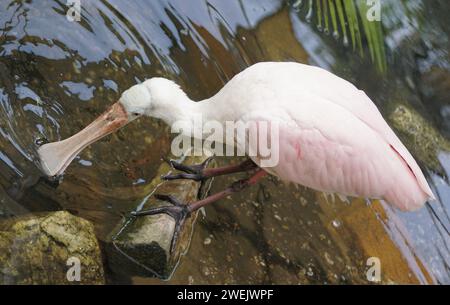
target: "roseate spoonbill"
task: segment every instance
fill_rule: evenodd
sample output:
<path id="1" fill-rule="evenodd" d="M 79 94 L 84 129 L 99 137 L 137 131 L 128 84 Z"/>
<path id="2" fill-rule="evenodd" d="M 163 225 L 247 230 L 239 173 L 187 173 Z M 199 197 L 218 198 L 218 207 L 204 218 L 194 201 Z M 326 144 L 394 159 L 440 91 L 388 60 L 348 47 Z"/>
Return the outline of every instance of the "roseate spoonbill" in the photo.
<path id="1" fill-rule="evenodd" d="M 173 197 L 163 197 L 174 205 L 135 213 L 141 215 L 165 213 L 175 217 L 178 227 L 192 211 L 255 183 L 268 172 L 285 180 L 330 193 L 371 198 L 382 198 L 402 210 L 413 210 L 419 208 L 429 199 L 435 198 L 421 170 L 413 157 L 385 121 L 377 108 L 366 94 L 347 81 L 321 68 L 290 62 L 263 62 L 251 66 L 235 76 L 213 97 L 197 102 L 191 101 L 175 82 L 162 78 L 152 78 L 125 91 L 119 101 L 92 123 L 77 134 L 65 140 L 41 146 L 38 151 L 43 169 L 48 176 L 60 174 L 83 148 L 142 115 L 160 118 L 170 125 L 179 120 L 189 120 L 196 114 L 201 114 L 204 121 L 215 120 L 220 122 L 241 120 L 263 122 L 279 121 L 279 163 L 271 168 L 261 168 L 257 155 L 242 164 L 220 168 L 204 169 L 201 165 L 188 167 L 171 160 L 172 166 L 187 173 L 166 177 L 166 179 L 189 178 L 200 180 L 209 177 L 243 171 L 255 171 L 249 179 L 239 181 L 223 191 L 188 205 L 183 205 Z"/>

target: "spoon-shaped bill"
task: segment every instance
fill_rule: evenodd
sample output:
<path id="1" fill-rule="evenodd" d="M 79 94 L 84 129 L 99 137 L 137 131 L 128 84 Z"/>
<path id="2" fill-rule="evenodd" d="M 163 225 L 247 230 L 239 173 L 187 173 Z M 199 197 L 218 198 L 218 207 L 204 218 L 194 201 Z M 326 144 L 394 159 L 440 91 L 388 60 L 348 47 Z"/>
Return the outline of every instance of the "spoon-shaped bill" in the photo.
<path id="1" fill-rule="evenodd" d="M 94 121 L 78 133 L 69 138 L 58 142 L 48 143 L 40 147 L 38 150 L 41 166 L 46 175 L 51 176 L 62 174 L 76 156 L 86 147 L 92 143 L 113 132 L 124 126 L 130 121 L 127 113 L 123 106 L 119 103 L 115 103 Z"/>

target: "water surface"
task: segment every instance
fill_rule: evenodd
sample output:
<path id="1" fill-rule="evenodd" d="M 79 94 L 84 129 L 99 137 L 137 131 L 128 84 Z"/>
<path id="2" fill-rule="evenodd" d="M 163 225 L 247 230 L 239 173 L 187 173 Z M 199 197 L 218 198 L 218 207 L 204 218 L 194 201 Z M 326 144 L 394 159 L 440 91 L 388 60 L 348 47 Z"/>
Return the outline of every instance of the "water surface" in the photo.
<path id="1" fill-rule="evenodd" d="M 383 282 L 434 283 L 450 283 L 450 212 L 450 188 L 448 182 L 450 167 L 450 111 L 449 98 L 450 80 L 448 4 L 442 1 L 411 1 L 405 6 L 396 1 L 387 1 L 382 16 L 386 46 L 387 71 L 380 74 L 372 61 L 365 41 L 363 58 L 340 38 L 320 31 L 314 22 L 307 20 L 306 1 L 295 3 L 271 0 L 187 1 L 81 1 L 82 13 L 80 22 L 71 22 L 66 17 L 67 7 L 64 1 L 17 1 L 1 0 L 0 8 L 0 215 L 7 216 L 66 209 L 93 222 L 99 239 L 103 242 L 116 223 L 147 195 L 143 191 L 170 148 L 171 134 L 163 122 L 148 118 L 143 118 L 83 151 L 68 168 L 58 188 L 39 180 L 36 150 L 41 140 L 55 141 L 68 137 L 89 123 L 109 105 L 116 101 L 125 89 L 150 77 L 163 76 L 176 80 L 193 100 L 207 98 L 216 92 L 234 75 L 253 63 L 265 60 L 291 60 L 323 67 L 351 81 L 367 92 L 416 158 L 426 174 L 439 201 L 416 212 L 404 213 L 392 209 L 383 202 L 368 203 L 357 199 L 345 203 L 306 188 L 282 183 L 273 177 L 245 192 L 206 208 L 206 216 L 198 219 L 190 248 L 169 283 L 367 283 L 365 272 L 367 257 L 380 257 L 383 268 Z M 110 273 L 108 282 L 161 283 L 157 278 L 144 277 L 117 278 Z M 236 178 L 215 179 L 213 191 L 219 191 Z M 237 161 L 221 158 L 219 164 Z"/>

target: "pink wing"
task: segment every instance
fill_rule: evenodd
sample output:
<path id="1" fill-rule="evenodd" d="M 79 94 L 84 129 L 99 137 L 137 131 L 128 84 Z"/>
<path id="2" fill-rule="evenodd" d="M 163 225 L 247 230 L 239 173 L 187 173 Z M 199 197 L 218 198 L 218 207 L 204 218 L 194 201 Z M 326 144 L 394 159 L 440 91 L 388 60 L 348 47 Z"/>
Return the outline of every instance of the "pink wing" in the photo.
<path id="1" fill-rule="evenodd" d="M 279 161 L 277 165 L 266 169 L 282 179 L 307 186 L 317 190 L 346 195 L 373 198 L 383 198 L 403 210 L 413 210 L 422 206 L 429 196 L 418 185 L 416 177 L 403 160 L 385 139 L 366 124 L 349 112 L 341 107 L 325 100 L 318 101 L 308 106 L 308 114 L 302 111 L 280 114 L 279 110 L 268 111 L 271 115 L 270 119 L 255 113 L 246 116 L 245 120 L 266 121 L 274 122 L 274 114 L 278 112 L 279 122 Z M 260 165 L 260 161 L 257 156 L 254 161 Z"/>
<path id="2" fill-rule="evenodd" d="M 351 83 L 323 69 L 312 67 L 318 75 L 318 77 L 327 79 L 327 86 L 326 91 L 319 87 L 311 88 L 318 90 L 315 92 L 320 92 L 321 96 L 329 99 L 345 108 L 356 116 L 379 134 L 403 160 L 405 164 L 412 172 L 417 180 L 419 186 L 431 199 L 435 199 L 433 194 L 420 168 L 408 150 L 399 139 L 388 125 L 375 105 L 365 93 L 364 91 L 359 90 Z M 340 95 L 335 93 L 340 93 Z"/>
<path id="3" fill-rule="evenodd" d="M 434 199 L 433 194 L 421 170 L 414 159 L 385 121 L 373 102 L 365 94 L 350 83 L 323 69 L 296 63 L 273 63 L 267 62 L 254 65 L 236 76 L 217 95 L 227 101 L 227 107 L 235 101 L 239 101 L 239 106 L 236 111 L 244 114 L 241 120 L 265 121 L 272 122 L 276 120 L 280 121 L 280 162 L 276 167 L 266 169 L 284 179 L 296 182 L 323 191 L 376 198 L 384 198 L 401 209 L 408 210 L 420 207 L 429 198 Z M 236 117 L 224 117 L 225 121 Z M 258 162 L 257 156 L 254 160 Z"/>

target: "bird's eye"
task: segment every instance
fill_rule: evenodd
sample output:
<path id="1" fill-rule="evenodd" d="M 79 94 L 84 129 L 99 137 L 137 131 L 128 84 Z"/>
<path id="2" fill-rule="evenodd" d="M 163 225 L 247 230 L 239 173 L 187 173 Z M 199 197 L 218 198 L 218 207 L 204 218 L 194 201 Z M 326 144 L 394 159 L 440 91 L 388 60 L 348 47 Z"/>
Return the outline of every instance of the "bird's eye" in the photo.
<path id="1" fill-rule="evenodd" d="M 139 116 L 140 114 L 136 112 L 132 113 L 133 116 Z"/>

